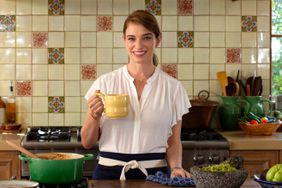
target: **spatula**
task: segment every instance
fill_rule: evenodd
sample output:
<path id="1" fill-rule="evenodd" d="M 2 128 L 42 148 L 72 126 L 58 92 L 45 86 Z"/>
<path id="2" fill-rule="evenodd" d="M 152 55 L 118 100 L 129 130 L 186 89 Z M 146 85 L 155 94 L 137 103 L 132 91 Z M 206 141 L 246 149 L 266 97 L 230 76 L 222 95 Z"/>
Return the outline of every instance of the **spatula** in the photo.
<path id="1" fill-rule="evenodd" d="M 18 145 L 11 141 L 6 140 L 7 145 L 8 144 L 15 149 L 25 154 L 29 157 L 34 158 L 40 158 L 38 156 L 30 152 L 24 148 Z"/>
<path id="2" fill-rule="evenodd" d="M 217 77 L 220 84 L 221 89 L 223 97 L 224 96 L 226 96 L 226 87 L 228 84 L 227 75 L 225 71 L 219 71 L 221 72 L 217 72 Z"/>

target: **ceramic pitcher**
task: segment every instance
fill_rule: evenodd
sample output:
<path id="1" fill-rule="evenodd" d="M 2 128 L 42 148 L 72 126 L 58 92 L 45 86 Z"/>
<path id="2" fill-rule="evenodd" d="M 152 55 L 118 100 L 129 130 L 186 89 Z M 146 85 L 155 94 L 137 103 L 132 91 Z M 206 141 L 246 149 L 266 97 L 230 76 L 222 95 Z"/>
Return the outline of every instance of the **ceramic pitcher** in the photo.
<path id="1" fill-rule="evenodd" d="M 251 112 L 259 116 L 265 116 L 266 114 L 266 109 L 268 106 L 269 112 L 270 114 L 272 110 L 272 109 L 271 101 L 267 99 L 262 97 L 263 96 L 245 96 L 246 100 L 249 104 L 249 108 L 248 112 Z"/>
<path id="2" fill-rule="evenodd" d="M 243 114 L 245 112 L 249 109 L 249 105 L 247 101 L 245 100 L 235 96 L 224 96 L 220 99 L 222 99 L 222 103 L 219 108 L 218 113 L 219 111 L 219 118 L 221 126 L 222 129 L 226 131 L 232 131 L 237 130 L 239 129 L 238 122 L 238 118 L 240 118 Z"/>

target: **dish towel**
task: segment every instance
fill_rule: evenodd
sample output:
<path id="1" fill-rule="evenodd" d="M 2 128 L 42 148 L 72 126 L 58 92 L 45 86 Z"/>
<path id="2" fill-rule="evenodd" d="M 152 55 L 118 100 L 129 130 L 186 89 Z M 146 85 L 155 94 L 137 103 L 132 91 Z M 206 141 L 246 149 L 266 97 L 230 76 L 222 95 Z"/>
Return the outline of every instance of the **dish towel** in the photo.
<path id="1" fill-rule="evenodd" d="M 186 178 L 178 176 L 177 176 L 173 178 L 169 178 L 171 177 L 167 174 L 160 171 L 158 171 L 154 174 L 156 175 L 148 175 L 146 179 L 148 181 L 150 181 L 174 187 L 181 187 L 190 186 L 195 187 L 195 185 L 192 179 L 193 178 Z"/>

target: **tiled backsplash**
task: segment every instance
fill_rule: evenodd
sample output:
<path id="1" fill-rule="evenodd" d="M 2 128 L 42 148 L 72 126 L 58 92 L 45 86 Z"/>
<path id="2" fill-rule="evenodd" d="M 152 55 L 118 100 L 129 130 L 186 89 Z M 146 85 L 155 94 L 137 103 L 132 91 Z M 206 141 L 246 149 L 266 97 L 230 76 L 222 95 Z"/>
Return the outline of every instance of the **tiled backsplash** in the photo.
<path id="1" fill-rule="evenodd" d="M 53 126 L 57 125 L 76 126 L 82 124 L 87 107 L 83 96 L 94 80 L 100 75 L 122 66 L 128 62 L 128 57 L 124 48 L 122 33 L 123 22 L 129 13 L 137 9 L 145 9 L 156 15 L 162 30 L 162 43 L 156 52 L 160 61 L 160 67 L 170 75 L 180 80 L 187 90 L 190 98 L 197 96 L 198 92 L 204 89 L 210 91 L 212 100 L 219 100 L 220 89 L 215 73 L 225 69 L 229 75 L 235 77 L 238 69 L 240 69 L 243 79 L 255 73 L 262 76 L 264 87 L 263 94 L 267 96 L 269 92 L 270 66 L 270 0 L 264 0 L 114 0 L 0 0 L 0 96 L 9 96 L 10 79 L 14 82 L 17 107 L 17 121 L 25 126 L 33 125 L 38 126 L 46 125 Z"/>

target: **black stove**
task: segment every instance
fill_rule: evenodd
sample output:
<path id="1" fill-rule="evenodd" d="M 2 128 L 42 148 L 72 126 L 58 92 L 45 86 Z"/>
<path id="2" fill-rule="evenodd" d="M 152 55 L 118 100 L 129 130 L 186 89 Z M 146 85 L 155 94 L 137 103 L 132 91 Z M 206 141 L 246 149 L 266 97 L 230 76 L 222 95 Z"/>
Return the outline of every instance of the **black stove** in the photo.
<path id="1" fill-rule="evenodd" d="M 181 140 L 184 141 L 226 141 L 226 139 L 220 134 L 213 129 L 209 128 L 204 129 L 186 128 L 182 128 L 181 133 Z"/>

